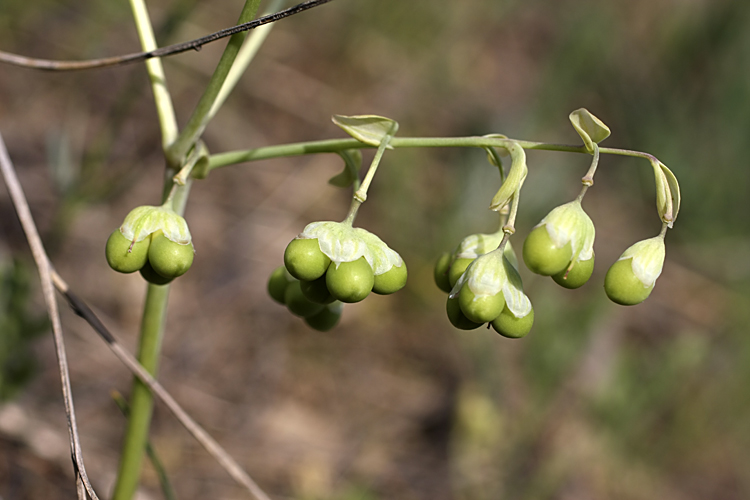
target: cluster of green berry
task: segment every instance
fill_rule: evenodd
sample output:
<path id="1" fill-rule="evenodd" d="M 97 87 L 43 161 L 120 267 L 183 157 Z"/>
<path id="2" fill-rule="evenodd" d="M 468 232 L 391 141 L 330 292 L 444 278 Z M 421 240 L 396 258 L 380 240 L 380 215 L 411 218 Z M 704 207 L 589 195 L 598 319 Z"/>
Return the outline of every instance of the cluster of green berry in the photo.
<path id="1" fill-rule="evenodd" d="M 466 237 L 453 252 L 446 252 L 441 255 L 434 268 L 434 276 L 437 286 L 449 295 L 446 308 L 449 320 L 457 328 L 465 330 L 475 329 L 489 322 L 499 334 L 509 338 L 521 338 L 529 332 L 533 324 L 534 314 L 533 308 L 528 298 L 523 292 L 521 279 L 518 270 L 518 260 L 510 243 L 503 240 L 504 233 L 500 231 L 493 234 L 476 234 Z"/>
<path id="2" fill-rule="evenodd" d="M 348 222 L 313 222 L 306 227 L 303 232 L 290 242 L 284 253 L 284 267 L 277 268 L 271 276 L 268 285 L 269 294 L 277 301 L 286 305 L 293 314 L 304 317 L 309 326 L 321 330 L 331 329 L 340 317 L 343 304 L 359 302 L 373 292 L 377 294 L 391 294 L 404 287 L 407 279 L 407 268 L 402 258 L 379 238 L 366 230 L 352 227 Z M 316 316 L 324 313 L 331 317 L 332 322 L 319 320 Z M 328 310 L 321 310 L 324 305 Z"/>
<path id="3" fill-rule="evenodd" d="M 587 282 L 592 274 L 594 266 L 594 254 L 593 247 L 595 232 L 594 226 L 591 220 L 581 207 L 580 199 L 553 209 L 530 233 L 524 243 L 523 252 L 524 262 L 533 273 L 552 277 L 555 282 L 566 288 L 578 288 Z M 626 250 L 618 260 L 609 269 L 605 278 L 605 291 L 611 300 L 622 305 L 635 305 L 641 303 L 649 296 L 662 269 L 665 257 L 664 237 L 666 232 L 666 226 L 660 235 L 637 243 Z"/>
<path id="4" fill-rule="evenodd" d="M 285 266 L 280 266 L 273 271 L 268 282 L 267 289 L 270 296 L 277 302 L 286 306 L 292 314 L 302 317 L 311 328 L 320 331 L 327 331 L 333 328 L 340 320 L 343 309 L 343 302 L 334 299 L 327 288 L 324 277 L 311 281 L 299 280 L 293 277 L 287 270 Z"/>
<path id="5" fill-rule="evenodd" d="M 107 261 L 111 268 L 122 273 L 131 273 L 138 271 L 148 282 L 158 285 L 164 285 L 186 272 L 191 267 L 194 256 L 194 250 L 190 233 L 186 221 L 168 207 L 142 206 L 131 211 L 126 217 L 121 227 L 115 230 L 107 240 L 105 251 Z"/>

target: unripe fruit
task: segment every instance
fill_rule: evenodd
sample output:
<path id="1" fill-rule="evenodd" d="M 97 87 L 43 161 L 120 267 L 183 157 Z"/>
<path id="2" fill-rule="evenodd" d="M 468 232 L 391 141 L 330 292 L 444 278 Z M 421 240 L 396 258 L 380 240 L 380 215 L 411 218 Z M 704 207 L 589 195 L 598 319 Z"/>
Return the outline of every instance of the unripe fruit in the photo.
<path id="1" fill-rule="evenodd" d="M 483 323 L 477 323 L 470 320 L 464 314 L 459 304 L 459 297 L 447 299 L 446 310 L 449 320 L 454 327 L 463 330 L 472 330 L 480 327 Z"/>
<path id="2" fill-rule="evenodd" d="M 148 261 L 144 266 L 139 270 L 142 277 L 147 281 L 152 284 L 157 285 L 165 285 L 172 281 L 175 278 L 167 278 L 162 276 L 155 271 Z"/>
<path id="3" fill-rule="evenodd" d="M 335 302 L 325 307 L 319 313 L 305 318 L 305 323 L 312 328 L 319 331 L 324 332 L 328 331 L 337 325 L 342 315 L 343 305 L 339 302 Z"/>
<path id="4" fill-rule="evenodd" d="M 444 252 L 435 264 L 434 273 L 434 280 L 439 289 L 447 293 L 449 293 L 452 289 L 448 275 L 452 259 L 452 254 L 449 252 Z"/>
<path id="5" fill-rule="evenodd" d="M 314 315 L 320 312 L 324 307 L 323 305 L 315 303 L 306 298 L 301 290 L 299 281 L 294 281 L 287 286 L 285 293 L 285 302 L 290 312 L 301 317 L 306 317 Z"/>
<path id="6" fill-rule="evenodd" d="M 294 279 L 289 275 L 284 266 L 280 266 L 271 273 L 267 286 L 267 290 L 272 299 L 281 304 L 285 304 L 285 292 L 288 285 Z"/>
<path id="7" fill-rule="evenodd" d="M 166 278 L 171 279 L 183 275 L 191 267 L 194 256 L 194 251 L 192 243 L 184 244 L 177 243 L 170 240 L 160 231 L 152 235 L 148 255 L 149 262 L 154 271 Z"/>
<path id="8" fill-rule="evenodd" d="M 394 266 L 388 271 L 382 274 L 374 276 L 374 284 L 372 290 L 374 292 L 381 295 L 390 294 L 402 289 L 405 285 L 407 280 L 407 269 L 405 263 L 402 262 L 401 266 Z"/>
<path id="9" fill-rule="evenodd" d="M 621 305 L 635 305 L 644 301 L 650 294 L 655 285 L 645 286 L 635 275 L 632 268 L 632 258 L 627 259 L 619 260 L 610 267 L 605 277 L 605 291 L 608 297 L 613 301 Z"/>
<path id="10" fill-rule="evenodd" d="M 465 316 L 471 321 L 477 323 L 484 323 L 492 321 L 499 316 L 502 311 L 505 304 L 505 299 L 502 290 L 494 295 L 485 295 L 477 297 L 471 290 L 466 282 L 460 290 L 458 298 L 460 307 Z"/>
<path id="11" fill-rule="evenodd" d="M 534 312 L 533 307 L 527 315 L 521 318 L 517 318 L 506 306 L 498 317 L 492 321 L 493 328 L 501 335 L 508 338 L 521 338 L 528 334 L 532 327 L 534 319 Z"/>
<path id="12" fill-rule="evenodd" d="M 318 304 L 329 304 L 335 300 L 328 290 L 325 276 L 323 276 L 313 281 L 300 281 L 300 287 L 302 292 L 308 300 Z"/>
<path id="13" fill-rule="evenodd" d="M 449 278 L 449 283 L 452 288 L 474 259 L 466 258 L 457 258 L 453 263 L 450 268 L 448 276 Z"/>
<path id="14" fill-rule="evenodd" d="M 331 262 L 329 257 L 322 252 L 317 239 L 296 238 L 290 242 L 285 251 L 284 258 L 284 262 L 287 269 L 291 275 L 300 280 L 312 281 L 324 275 Z"/>
<path id="15" fill-rule="evenodd" d="M 326 274 L 326 283 L 331 295 L 338 300 L 347 303 L 352 303 L 362 301 L 370 292 L 374 284 L 374 277 L 372 269 L 364 257 L 362 257 L 357 260 L 352 262 L 342 262 L 337 268 L 335 262 L 330 265 Z"/>
<path id="16" fill-rule="evenodd" d="M 130 249 L 131 242 L 117 228 L 110 236 L 107 241 L 105 251 L 107 261 L 111 268 L 122 273 L 132 273 L 142 268 L 147 261 L 150 242 L 150 237 L 135 243 Z"/>
<path id="17" fill-rule="evenodd" d="M 552 276 L 553 280 L 560 285 L 569 289 L 575 289 L 580 287 L 586 283 L 592 275 L 594 267 L 594 258 L 592 255 L 592 258 L 586 261 L 575 261 L 570 271 L 565 269 L 559 273 Z"/>
<path id="18" fill-rule="evenodd" d="M 548 276 L 557 274 L 565 270 L 570 263 L 572 258 L 571 242 L 566 243 L 563 247 L 557 247 L 552 240 L 547 230 L 545 225 L 534 228 L 524 241 L 523 250 L 523 258 L 526 265 L 531 271 L 537 274 Z"/>

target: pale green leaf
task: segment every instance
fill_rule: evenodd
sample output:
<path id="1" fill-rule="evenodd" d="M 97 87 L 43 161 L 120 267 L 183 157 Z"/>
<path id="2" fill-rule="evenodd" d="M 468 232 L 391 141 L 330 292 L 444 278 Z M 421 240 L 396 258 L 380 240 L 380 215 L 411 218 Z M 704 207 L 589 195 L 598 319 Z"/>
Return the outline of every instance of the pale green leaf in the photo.
<path id="1" fill-rule="evenodd" d="M 345 163 L 343 171 L 327 181 L 332 185 L 343 188 L 351 186 L 357 178 L 362 162 L 362 155 L 360 150 L 353 149 L 349 150 L 340 151 L 337 153 L 341 156 Z"/>
<path id="2" fill-rule="evenodd" d="M 570 113 L 569 118 L 572 124 L 583 141 L 587 151 L 594 153 L 593 143 L 598 143 L 607 138 L 611 134 L 610 130 L 604 123 L 585 108 L 581 108 Z"/>
<path id="3" fill-rule="evenodd" d="M 672 227 L 672 225 L 676 219 L 680 208 L 681 200 L 680 188 L 676 177 L 667 166 L 660 162 L 658 163 L 666 179 L 672 200 L 672 218 L 669 223 L 669 227 Z"/>
<path id="4" fill-rule="evenodd" d="M 351 116 L 333 115 L 332 121 L 350 135 L 356 139 L 364 143 L 375 147 L 379 146 L 386 136 L 393 136 L 398 129 L 398 123 L 391 119 L 375 115 L 365 115 Z M 393 148 L 389 145 L 389 149 Z"/>
<path id="5" fill-rule="evenodd" d="M 524 181 L 528 172 L 525 153 L 522 147 L 516 143 L 512 143 L 508 149 L 510 153 L 512 161 L 510 170 L 505 180 L 491 202 L 490 209 L 495 211 L 499 211 L 509 203 L 514 195 L 520 188 Z"/>

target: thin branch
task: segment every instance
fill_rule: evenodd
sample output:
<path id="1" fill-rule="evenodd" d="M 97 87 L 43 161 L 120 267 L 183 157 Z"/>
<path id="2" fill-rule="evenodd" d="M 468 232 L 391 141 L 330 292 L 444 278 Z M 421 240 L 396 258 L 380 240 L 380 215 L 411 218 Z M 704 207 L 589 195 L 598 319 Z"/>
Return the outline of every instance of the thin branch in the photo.
<path id="1" fill-rule="evenodd" d="M 220 39 L 289 17 L 320 5 L 330 2 L 332 0 L 309 0 L 289 8 L 233 27 L 227 28 L 203 37 L 191 41 L 175 44 L 149 51 L 89 60 L 77 61 L 60 61 L 32 58 L 6 52 L 0 51 L 0 62 L 11 64 L 28 68 L 53 71 L 70 71 L 91 69 L 132 63 L 146 60 L 157 57 L 164 57 L 185 52 L 191 50 L 200 50 L 202 46 Z"/>
<path id="2" fill-rule="evenodd" d="M 98 499 L 85 470 L 77 427 L 72 392 L 61 323 L 51 276 L 51 267 L 32 217 L 29 207 L 0 133 L 0 169 L 4 178 L 28 241 L 35 261 L 39 271 L 44 297 L 52 324 L 53 334 L 59 368 L 70 440 L 70 444 L 79 500 L 86 500 L 86 492 L 94 500 Z"/>
<path id="3" fill-rule="evenodd" d="M 54 294 L 54 287 L 65 297 L 73 311 L 84 319 L 104 340 L 118 359 L 158 397 L 163 401 L 168 408 L 193 437 L 211 454 L 236 482 L 245 487 L 257 500 L 270 500 L 270 498 L 226 451 L 198 424 L 190 417 L 174 399 L 119 342 L 84 301 L 77 297 L 66 282 L 52 267 L 42 245 L 22 189 L 16 175 L 0 134 L 0 168 L 8 186 L 13 202 L 25 231 L 39 268 L 48 305 L 55 314 L 51 313 L 56 343 L 61 364 L 65 363 L 63 390 L 71 435 L 71 447 L 74 451 L 74 465 L 85 485 L 88 493 L 94 500 L 98 499 L 87 477 L 83 464 L 74 415 L 68 374 L 62 337 L 56 334 L 61 331 L 60 321 Z M 52 292 L 51 301 L 47 295 L 48 291 Z"/>

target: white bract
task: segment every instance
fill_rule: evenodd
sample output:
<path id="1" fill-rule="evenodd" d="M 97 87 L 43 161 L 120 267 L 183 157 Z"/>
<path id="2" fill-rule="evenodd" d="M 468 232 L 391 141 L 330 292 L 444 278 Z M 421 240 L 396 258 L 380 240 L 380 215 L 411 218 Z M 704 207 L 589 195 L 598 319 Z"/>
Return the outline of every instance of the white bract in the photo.
<path id="1" fill-rule="evenodd" d="M 361 228 L 352 227 L 344 223 L 327 221 L 309 223 L 302 232 L 296 237 L 300 239 L 317 239 L 321 250 L 338 267 L 343 262 L 352 262 L 364 257 L 372 269 L 375 276 L 387 273 L 393 266 L 400 267 L 404 264 L 400 255 L 389 247 L 377 236 Z"/>
<path id="2" fill-rule="evenodd" d="M 652 286 L 660 275 L 662 271 L 665 258 L 665 246 L 663 236 L 660 235 L 655 237 L 638 242 L 626 249 L 617 261 L 632 258 L 631 264 L 634 275 L 647 287 Z"/>
<path id="3" fill-rule="evenodd" d="M 591 219 L 583 210 L 579 201 L 575 200 L 557 207 L 544 217 L 536 227 L 545 226 L 552 242 L 561 249 L 570 241 L 573 260 L 586 261 L 593 257 L 593 246 L 595 238 L 595 228 Z"/>
<path id="4" fill-rule="evenodd" d="M 532 306 L 530 301 L 523 291 L 521 278 L 513 263 L 502 253 L 498 249 L 476 258 L 469 266 L 456 283 L 450 294 L 450 298 L 457 297 L 462 287 L 467 285 L 476 298 L 495 295 L 502 292 L 508 309 L 518 318 L 524 317 L 531 312 Z"/>
<path id="5" fill-rule="evenodd" d="M 170 209 L 156 206 L 141 206 L 132 210 L 126 217 L 120 229 L 121 233 L 130 241 L 139 242 L 155 232 L 161 230 L 166 238 L 176 243 L 184 245 L 191 243 L 192 239 L 185 219 Z"/>

